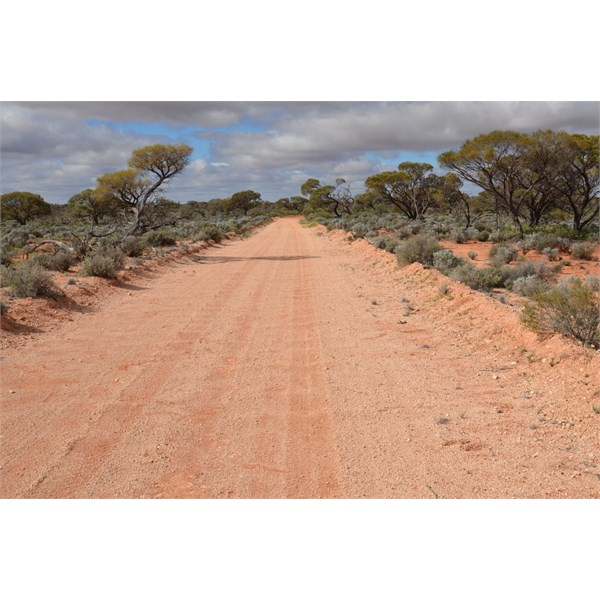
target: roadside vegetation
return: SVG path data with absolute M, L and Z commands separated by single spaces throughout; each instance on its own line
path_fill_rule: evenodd
M 439 165 L 447 174 L 437 175 L 432 164 L 403 162 L 394 170 L 373 174 L 364 181 L 365 192 L 354 196 L 344 178 L 325 183 L 310 177 L 300 186 L 299 195 L 268 202 L 255 190 L 242 190 L 227 198 L 178 203 L 165 198 L 167 183 L 184 172 L 193 149 L 185 145 L 153 145 L 133 151 L 126 169 L 99 176 L 97 188 L 79 191 L 60 205 L 46 203 L 41 196 L 27 192 L 10 192 L 0 197 L 2 211 L 0 256 L 2 285 L 9 296 L 55 297 L 61 293 L 51 286 L 51 272 L 76 272 L 83 276 L 115 278 L 127 260 L 140 261 L 186 248 L 193 242 L 219 243 L 232 235 L 243 237 L 275 216 L 303 215 L 305 224 L 319 224 L 347 231 L 351 240 L 364 238 L 378 248 L 396 255 L 399 265 L 418 262 L 478 291 L 492 295 L 505 289 L 526 298 L 522 322 L 540 332 L 557 332 L 598 348 L 600 303 L 598 277 L 565 278 L 560 274 L 574 261 L 598 261 L 599 171 L 599 137 L 542 130 L 529 134 L 497 130 L 466 141 L 460 149 L 439 155 Z M 444 243 L 475 245 L 463 259 L 444 247 Z M 477 243 L 487 243 L 490 258 L 483 263 Z M 10 310 L 7 297 L 3 297 L 2 314 Z

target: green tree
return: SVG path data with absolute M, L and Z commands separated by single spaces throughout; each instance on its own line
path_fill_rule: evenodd
M 231 212 L 234 211 L 239 211 L 245 215 L 252 209 L 258 206 L 261 199 L 260 193 L 250 190 L 244 190 L 233 194 L 226 204 L 227 210 Z
M 73 216 L 89 219 L 93 225 L 98 226 L 103 218 L 108 217 L 114 217 L 123 209 L 120 204 L 114 197 L 99 197 L 95 190 L 91 189 L 86 189 L 74 195 L 67 201 L 67 207 Z
M 523 196 L 523 208 L 528 220 L 528 224 L 533 227 L 537 226 L 550 211 L 558 205 L 560 195 L 553 183 L 561 164 L 562 132 L 547 131 L 537 131 L 530 135 L 531 145 L 523 157 L 523 167 L 520 172 L 520 184 Z
M 441 177 L 432 173 L 433 167 L 427 163 L 404 162 L 399 164 L 397 171 L 386 171 L 369 177 L 365 182 L 366 192 L 374 195 L 377 203 L 394 206 L 409 218 L 415 220 L 423 217 L 429 208 L 439 201 L 441 190 L 443 186 L 443 181 Z
M 28 192 L 16 191 L 0 195 L 0 205 L 2 217 L 7 220 L 16 220 L 19 224 L 24 225 L 29 221 L 37 217 L 50 215 L 52 209 L 51 205 L 44 200 L 40 195 Z
M 342 212 L 351 215 L 354 199 L 349 187 L 343 178 L 336 179 L 335 185 L 322 185 L 320 181 L 311 177 L 300 188 L 303 195 L 308 195 L 308 203 L 313 210 L 324 209 L 332 212 L 336 217 L 340 217 Z
M 465 180 L 475 184 L 492 196 L 498 209 L 506 210 L 523 236 L 523 226 L 521 220 L 523 212 L 531 201 L 546 174 L 543 169 L 532 173 L 529 162 L 534 150 L 534 143 L 530 136 L 513 131 L 495 131 L 466 141 L 458 151 L 445 152 L 438 157 L 440 165 L 451 170 Z
M 559 194 L 564 206 L 573 216 L 573 228 L 578 231 L 583 230 L 597 220 L 600 208 L 599 197 L 599 158 L 600 136 L 590 136 L 579 134 L 562 134 L 559 152 L 560 159 L 558 167 L 550 183 Z
M 160 194 L 162 186 L 184 170 L 189 163 L 190 156 L 193 150 L 190 146 L 184 144 L 178 145 L 169 145 L 157 144 L 134 150 L 128 163 L 130 168 L 124 170 L 108 173 L 98 178 L 97 197 L 103 201 L 115 200 L 128 209 L 131 218 L 130 225 L 125 236 L 136 235 L 144 232 L 148 226 L 148 220 L 144 218 L 149 206 L 163 198 Z

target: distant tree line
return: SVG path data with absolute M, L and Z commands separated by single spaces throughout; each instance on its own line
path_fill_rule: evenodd
M 581 232 L 597 220 L 599 212 L 599 137 L 545 130 L 527 134 L 510 131 L 496 131 L 467 140 L 459 150 L 442 153 L 438 159 L 440 166 L 449 172 L 444 175 L 433 174 L 433 166 L 427 163 L 402 162 L 395 171 L 385 171 L 368 177 L 365 182 L 365 192 L 353 197 L 343 179 L 338 179 L 335 185 L 323 184 L 315 179 L 308 179 L 300 188 L 312 210 L 325 210 L 336 216 L 367 209 L 384 209 L 402 213 L 407 219 L 418 220 L 431 210 L 447 210 L 462 215 L 467 228 L 475 216 L 483 214 L 509 215 L 522 237 L 524 223 L 532 227 L 538 226 L 547 216 L 561 214 L 570 216 L 573 230 Z M 475 197 L 461 190 L 468 181 L 482 190 Z
M 403 161 L 397 169 L 371 175 L 365 181 L 365 192 L 354 196 L 344 178 L 328 184 L 310 177 L 300 186 L 300 195 L 267 202 L 254 190 L 239 191 L 228 197 L 180 204 L 164 197 L 164 185 L 181 173 L 189 163 L 192 147 L 185 145 L 152 145 L 133 151 L 127 169 L 104 174 L 98 178 L 97 188 L 84 190 L 72 196 L 65 205 L 50 205 L 41 196 L 28 192 L 14 192 L 3 194 L 0 199 L 3 220 L 13 220 L 22 225 L 36 218 L 53 215 L 58 218 L 83 220 L 89 223 L 89 236 L 113 235 L 118 229 L 124 238 L 137 235 L 193 217 L 206 218 L 221 214 L 253 215 L 314 213 L 338 217 L 365 210 L 398 212 L 410 220 L 422 219 L 428 212 L 445 211 L 459 216 L 466 228 L 481 215 L 509 216 L 522 237 L 525 226 L 536 227 L 548 219 L 569 219 L 575 232 L 583 232 L 597 222 L 599 211 L 599 137 L 544 130 L 528 134 L 511 131 L 496 131 L 467 140 L 459 149 L 442 153 L 438 158 L 439 164 L 447 173 L 443 175 L 435 174 L 432 164 Z M 482 190 L 477 195 L 470 195 L 463 190 L 466 182 Z

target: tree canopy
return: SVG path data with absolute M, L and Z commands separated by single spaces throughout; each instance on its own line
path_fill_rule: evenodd
M 324 209 L 333 212 L 336 217 L 340 217 L 342 212 L 351 215 L 354 198 L 350 191 L 349 187 L 346 183 L 345 179 L 341 178 L 336 179 L 335 185 L 322 185 L 320 181 L 313 178 L 308 178 L 302 185 L 300 189 L 302 194 L 308 197 L 308 203 L 312 209 Z
M 51 212 L 51 205 L 44 200 L 40 195 L 29 192 L 17 191 L 0 195 L 0 206 L 3 219 L 11 219 L 17 221 L 19 224 L 24 225 L 33 218 L 49 215 Z
M 446 152 L 440 155 L 439 164 L 455 173 L 462 179 L 478 186 L 492 197 L 498 210 L 507 211 L 523 235 L 522 219 L 527 218 L 529 225 L 537 226 L 544 215 L 554 208 L 564 208 L 573 214 L 573 227 L 579 232 L 598 216 L 598 136 L 570 135 L 564 132 L 542 131 L 526 134 L 513 131 L 495 131 L 466 141 L 459 150 Z
M 432 173 L 433 166 L 427 163 L 404 162 L 399 164 L 397 171 L 387 171 L 371 176 L 365 181 L 366 193 L 371 195 L 364 198 L 373 202 L 396 207 L 410 219 L 420 219 L 436 201 L 443 185 L 443 179 L 439 176 Z
M 134 150 L 128 163 L 130 168 L 106 174 L 98 178 L 98 186 L 95 191 L 98 198 L 103 201 L 115 200 L 128 210 L 131 217 L 131 224 L 126 235 L 134 235 L 144 231 L 148 225 L 144 215 L 149 205 L 163 199 L 160 194 L 161 188 L 164 184 L 183 171 L 189 163 L 190 156 L 193 150 L 190 146 L 184 144 L 174 145 L 155 144 Z

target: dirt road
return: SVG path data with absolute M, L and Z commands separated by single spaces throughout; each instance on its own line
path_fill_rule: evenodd
M 600 497 L 600 418 L 591 406 L 599 403 L 592 353 L 561 342 L 539 343 L 517 328 L 510 307 L 499 305 L 483 314 L 491 300 L 457 288 L 455 297 L 441 295 L 431 273 L 412 267 L 399 271 L 382 252 L 300 225 L 295 218 L 278 220 L 249 238 L 193 255 L 152 280 L 142 280 L 109 298 L 99 310 L 35 337 L 21 348 L 8 348 L 2 353 L 1 456 L 1 496 L 5 498 L 405 498 Z

